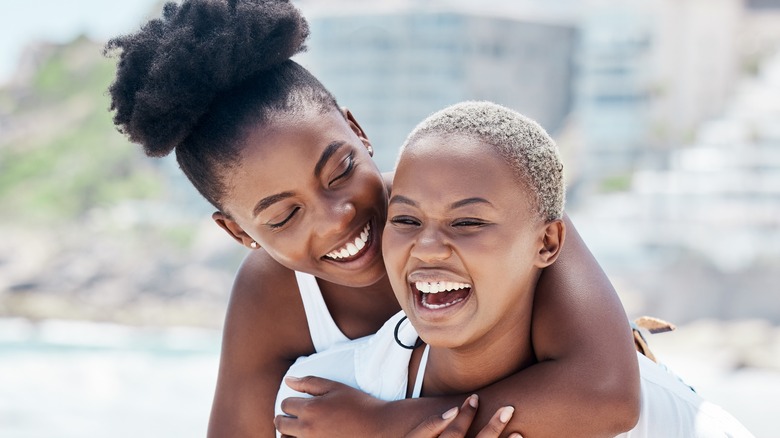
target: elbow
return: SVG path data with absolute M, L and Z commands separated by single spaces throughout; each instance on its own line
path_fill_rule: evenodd
M 599 410 L 604 414 L 599 417 L 606 419 L 604 424 L 606 435 L 614 436 L 631 430 L 638 423 L 641 407 L 641 391 L 638 372 L 636 374 L 630 373 L 634 378 L 629 379 L 621 378 L 606 379 L 596 391 L 599 402 Z
M 618 434 L 626 432 L 634 428 L 639 420 L 641 405 L 641 396 L 638 383 L 635 391 L 621 391 L 620 393 L 613 394 L 611 402 L 608 404 L 614 420 L 610 433 Z

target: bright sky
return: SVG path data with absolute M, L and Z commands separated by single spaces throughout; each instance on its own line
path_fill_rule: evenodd
M 95 39 L 106 40 L 112 36 L 132 31 L 144 22 L 147 14 L 158 0 L 125 0 L 121 1 L 101 0 L 0 0 L 0 84 L 4 83 L 12 73 L 15 65 L 25 45 L 34 40 L 46 40 L 58 42 L 68 41 L 82 32 Z

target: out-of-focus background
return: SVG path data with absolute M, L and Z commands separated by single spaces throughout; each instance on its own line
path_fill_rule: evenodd
M 446 105 L 468 99 L 486 99 L 510 106 L 540 121 L 560 144 L 568 170 L 568 212 L 615 285 L 631 318 L 648 313 L 677 323 L 678 331 L 650 336 L 657 355 L 703 395 L 727 408 L 760 438 L 780 435 L 780 271 L 780 0 L 592 0 L 374 1 L 302 0 L 296 3 L 312 25 L 308 52 L 298 58 L 356 115 L 377 149 L 375 157 L 383 170 L 391 170 L 397 148 L 417 121 Z M 159 1 L 107 2 L 99 0 L 11 0 L 0 3 L 0 435 L 5 437 L 204 436 L 217 370 L 221 325 L 233 275 L 245 252 L 210 221 L 211 208 L 194 192 L 171 158 L 150 160 L 112 128 L 105 91 L 113 76 L 114 61 L 101 56 L 102 45 L 113 35 L 130 32 L 162 8 Z

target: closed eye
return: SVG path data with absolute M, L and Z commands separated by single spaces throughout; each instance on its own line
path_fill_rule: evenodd
M 289 215 L 285 217 L 282 221 L 274 223 L 267 223 L 266 225 L 273 229 L 277 229 L 282 227 L 290 221 L 300 209 L 300 207 L 295 207 L 290 213 Z
M 348 176 L 352 171 L 354 167 L 354 156 L 352 152 L 339 164 L 339 168 L 336 170 L 344 168 L 344 170 L 331 180 L 328 184 L 329 186 L 333 184 L 339 180 L 344 178 Z
M 452 226 L 455 227 L 479 227 L 484 226 L 489 224 L 486 221 L 474 218 L 464 218 L 453 221 Z
M 397 226 L 420 226 L 420 221 L 414 217 L 408 216 L 395 216 L 390 219 L 390 223 Z

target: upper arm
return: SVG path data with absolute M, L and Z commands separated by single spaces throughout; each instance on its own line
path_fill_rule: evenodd
M 250 252 L 236 276 L 226 315 L 217 385 L 209 425 L 208 436 L 215 437 L 274 436 L 273 418 L 274 401 L 284 374 L 297 357 L 310 354 L 314 351 L 293 272 L 281 267 L 261 250 Z
M 567 232 L 565 242 L 558 260 L 543 271 L 536 290 L 533 321 L 533 345 L 539 360 L 558 360 L 564 380 L 572 382 L 571 391 L 580 392 L 584 401 L 590 399 L 593 403 L 603 402 L 613 420 L 621 414 L 629 428 L 633 426 L 639 411 L 639 371 L 630 328 L 624 309 L 611 283 L 577 232 L 570 220 L 566 217 Z

